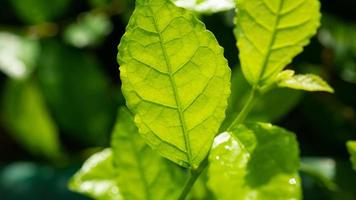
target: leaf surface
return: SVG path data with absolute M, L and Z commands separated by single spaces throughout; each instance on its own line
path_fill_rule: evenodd
M 177 6 L 181 7 L 195 11 L 199 13 L 205 13 L 209 14 L 228 10 L 235 8 L 235 4 L 234 0 L 172 0 Z
M 255 85 L 257 84 L 262 85 L 275 77 L 286 65 L 290 63 L 293 58 L 302 51 L 304 46 L 308 44 L 311 37 L 315 34 L 320 22 L 320 5 L 318 0 L 257 0 L 253 1 L 249 0 L 237 0 L 237 10 L 235 35 L 237 39 L 237 44 L 240 51 L 240 60 L 244 74 L 250 84 Z
M 317 75 L 311 74 L 300 74 L 294 75 L 294 71 L 292 75 L 292 73 L 288 74 L 280 80 L 277 83 L 279 87 L 284 87 L 299 90 L 312 91 L 310 92 L 317 91 L 323 91 L 333 93 L 334 91 L 329 85 L 329 84 L 322 79 L 322 78 Z M 289 70 L 285 70 L 280 73 L 281 74 L 285 72 L 290 73 L 287 71 L 293 71 Z
M 125 97 L 129 108 L 135 115 L 135 121 L 141 134 L 147 142 L 151 146 L 167 158 L 182 166 L 196 168 L 207 154 L 220 125 L 224 118 L 229 92 L 230 70 L 223 55 L 223 50 L 218 44 L 212 33 L 206 30 L 204 25 L 190 12 L 175 6 L 170 2 L 165 0 L 138 0 L 136 7 L 119 46 L 118 59 L 120 66 L 123 93 Z
M 351 161 L 353 166 L 354 170 L 356 170 L 356 141 L 348 141 L 347 143 L 347 147 L 351 157 L 350 158 Z
M 180 190 L 184 186 L 185 177 L 182 169 L 178 168 L 178 166 L 166 160 L 150 148 L 140 136 L 131 116 L 127 110 L 121 109 L 119 112 L 119 117 L 113 133 L 112 142 L 112 146 L 114 158 L 114 164 L 118 175 L 117 180 L 125 199 L 140 200 L 177 200 Z
M 209 175 L 209 180 L 208 184 L 210 188 L 219 200 L 243 200 L 248 199 L 252 200 L 301 199 L 300 179 L 297 172 L 299 167 L 299 152 L 297 142 L 293 134 L 281 128 L 263 123 L 256 123 L 254 124 L 240 125 L 231 132 L 225 132 L 216 137 L 209 158 L 210 164 L 208 173 Z
M 115 179 L 117 175 L 113 166 L 112 153 L 111 149 L 106 149 L 93 155 L 84 163 L 82 167 L 74 176 L 69 183 L 69 188 L 74 191 L 87 195 L 98 200 L 123 200 L 121 192 Z

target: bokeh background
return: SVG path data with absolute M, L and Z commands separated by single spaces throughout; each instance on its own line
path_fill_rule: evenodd
M 0 200 L 72 200 L 89 199 L 66 189 L 68 180 L 88 156 L 109 145 L 111 131 L 115 121 L 117 108 L 125 103 L 120 90 L 119 67 L 116 61 L 117 47 L 134 6 L 134 0 L 0 0 Z M 309 46 L 288 67 L 300 73 L 311 73 L 318 74 L 328 81 L 335 90 L 335 94 L 317 93 L 307 93 L 285 89 L 269 93 L 258 102 L 249 119 L 271 122 L 284 127 L 296 133 L 300 146 L 303 163 L 301 172 L 305 199 L 319 199 L 356 200 L 356 171 L 352 171 L 345 145 L 346 140 L 356 139 L 356 1 L 348 0 L 321 0 L 323 17 L 321 27 Z M 216 36 L 219 42 L 225 49 L 225 55 L 233 72 L 233 84 L 231 102 L 227 112 L 233 117 L 245 100 L 248 86 L 239 69 L 238 52 L 233 34 L 233 10 L 214 14 L 199 16 Z

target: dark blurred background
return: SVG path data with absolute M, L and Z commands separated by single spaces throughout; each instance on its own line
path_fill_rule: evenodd
M 109 144 L 111 130 L 115 119 L 117 108 L 125 103 L 121 93 L 118 66 L 116 61 L 117 47 L 134 6 L 134 0 L 0 0 L 0 170 L 0 200 L 65 199 L 87 199 L 69 191 L 66 186 L 68 180 L 88 156 Z M 335 94 L 315 93 L 307 93 L 285 89 L 269 93 L 259 101 L 249 118 L 281 125 L 297 134 L 301 150 L 304 199 L 321 199 L 356 200 L 356 172 L 352 171 L 345 145 L 346 140 L 356 139 L 356 0 L 322 0 L 322 24 L 317 35 L 313 38 L 310 45 L 288 67 L 299 73 L 311 73 L 318 74 L 328 81 L 335 90 Z M 216 36 L 219 42 L 225 49 L 225 55 L 233 72 L 234 87 L 228 112 L 232 116 L 239 110 L 244 101 L 248 87 L 239 69 L 238 55 L 233 34 L 233 10 L 215 14 L 199 16 Z

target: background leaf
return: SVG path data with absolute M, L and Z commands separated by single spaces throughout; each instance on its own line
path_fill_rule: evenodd
M 270 1 L 258 0 L 254 1 L 244 0 L 237 0 L 237 9 L 235 35 L 237 39 L 237 44 L 240 51 L 240 59 L 243 72 L 248 81 L 253 85 L 262 84 L 271 80 L 277 74 L 288 64 L 290 63 L 294 56 L 302 52 L 304 46 L 308 44 L 310 39 L 315 33 L 320 23 L 319 0 L 302 0 L 288 1 L 282 0 Z
M 149 144 L 164 156 L 182 166 L 196 168 L 205 157 L 209 150 L 214 137 L 225 115 L 225 110 L 229 93 L 230 70 L 223 55 L 223 51 L 212 34 L 205 29 L 204 25 L 189 12 L 177 7 L 165 0 L 152 0 L 146 1 L 138 0 L 137 6 L 127 27 L 127 31 L 120 41 L 118 59 L 120 66 L 122 85 L 122 89 L 129 108 L 135 115 L 135 121 L 141 134 Z
M 113 166 L 112 153 L 111 149 L 106 149 L 93 155 L 84 163 L 82 167 L 74 176 L 70 181 L 69 186 L 71 190 L 87 195 L 98 200 L 123 200 L 120 189 L 117 184 L 115 178 L 117 175 L 115 170 Z
M 356 170 L 356 141 L 348 141 L 347 143 L 347 147 L 349 152 L 351 156 L 350 159 L 352 163 L 354 169 Z
M 209 183 L 210 189 L 214 192 L 218 199 L 225 200 L 229 200 L 234 199 L 238 200 L 251 199 L 268 200 L 283 199 L 301 199 L 300 179 L 298 175 L 299 161 L 299 154 L 298 145 L 294 135 L 283 129 L 269 124 L 259 123 L 253 124 L 241 125 L 234 129 L 232 133 L 225 132 L 216 137 L 209 158 L 210 163 L 209 170 Z
M 9 80 L 6 85 L 5 91 L 3 95 L 1 113 L 2 117 L 2 121 L 8 130 L 16 140 L 18 142 L 26 149 L 35 155 L 42 156 L 52 159 L 56 159 L 61 153 L 57 127 L 50 115 L 47 107 L 40 91 L 35 82 L 31 80 L 23 82 Z

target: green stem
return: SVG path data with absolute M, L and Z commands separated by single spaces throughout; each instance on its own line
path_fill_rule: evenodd
M 253 87 L 250 93 L 250 95 L 246 103 L 241 111 L 235 119 L 227 129 L 227 131 L 230 131 L 235 127 L 243 122 L 252 109 L 254 104 L 256 100 L 257 92 L 258 94 L 258 89 L 257 87 Z
M 196 181 L 199 177 L 204 169 L 207 167 L 208 163 L 208 155 L 203 161 L 199 167 L 195 170 L 191 169 L 190 172 L 189 178 L 187 180 L 179 197 L 178 200 L 185 200 L 195 183 Z

